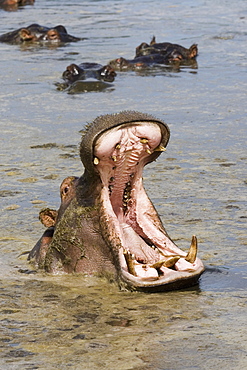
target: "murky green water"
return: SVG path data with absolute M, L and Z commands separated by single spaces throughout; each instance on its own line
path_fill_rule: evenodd
M 247 367 L 246 320 L 246 219 L 247 177 L 246 126 L 246 30 L 247 14 L 245 0 L 229 1 L 145 1 L 48 1 L 36 0 L 35 5 L 26 7 L 16 12 L 1 11 L 1 34 L 35 22 L 48 26 L 64 24 L 71 34 L 88 38 L 83 41 L 58 48 L 33 47 L 24 49 L 19 46 L 0 44 L 1 85 L 0 96 L 1 121 L 0 150 L 1 202 L 0 223 L 1 269 L 0 346 L 1 350 L 0 367 L 4 369 L 132 369 L 136 370 L 207 369 L 243 369 Z M 171 130 L 171 139 L 166 152 L 158 160 L 147 167 L 144 174 L 146 189 L 161 216 L 169 234 L 181 248 L 187 249 L 192 234 L 198 235 L 200 256 L 207 268 L 200 281 L 200 285 L 190 290 L 158 294 L 147 294 L 122 292 L 113 284 L 101 279 L 77 276 L 50 276 L 41 272 L 26 274 L 18 271 L 32 268 L 20 254 L 31 249 L 44 230 L 38 220 L 39 210 L 47 206 L 55 208 L 59 207 L 59 184 L 68 175 L 80 175 L 83 171 L 78 154 L 79 131 L 98 115 L 131 109 L 153 114 L 167 122 Z M 169 41 L 188 47 L 195 42 L 199 47 L 198 70 L 183 68 L 180 72 L 162 71 L 144 76 L 133 72 L 118 74 L 113 88 L 100 92 L 69 94 L 56 90 L 54 82 L 61 82 L 61 74 L 69 64 L 89 61 L 104 64 L 117 57 L 133 58 L 136 46 L 143 42 L 149 42 L 154 34 L 158 42 Z

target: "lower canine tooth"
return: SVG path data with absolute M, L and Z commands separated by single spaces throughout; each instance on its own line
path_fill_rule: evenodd
M 185 256 L 185 260 L 191 263 L 194 263 L 196 259 L 197 253 L 197 239 L 195 235 L 191 237 L 193 238 L 192 239 L 190 248 L 186 257 Z
M 123 253 L 125 258 L 125 259 L 128 269 L 129 273 L 130 273 L 135 276 L 137 276 L 134 265 L 134 255 L 129 252 L 126 250 L 125 249 Z

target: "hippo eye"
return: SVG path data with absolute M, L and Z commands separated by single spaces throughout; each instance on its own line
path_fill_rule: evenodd
M 58 39 L 58 35 L 56 31 L 54 30 L 50 30 L 47 32 L 47 36 L 49 40 L 54 40 Z

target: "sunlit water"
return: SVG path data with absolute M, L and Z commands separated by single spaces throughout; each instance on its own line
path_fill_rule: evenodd
M 0 96 L 1 118 L 0 153 L 1 187 L 0 191 L 1 207 L 0 219 L 1 271 L 1 351 L 0 368 L 5 369 L 132 369 L 136 370 L 157 369 L 243 369 L 247 367 L 246 350 L 246 248 L 247 193 L 246 108 L 246 29 L 247 16 L 245 0 L 215 2 L 211 1 L 92 1 L 36 0 L 36 4 L 13 12 L 1 11 L 1 34 L 33 23 L 49 26 L 63 24 L 72 35 L 86 37 L 84 41 L 56 48 L 35 47 L 23 48 L 14 45 L 0 44 L 1 85 Z M 183 249 L 187 250 L 192 234 L 198 235 L 200 256 L 207 268 L 198 287 L 189 290 L 158 294 L 147 294 L 123 292 L 114 284 L 98 278 L 75 276 L 50 276 L 40 272 L 28 274 L 18 272 L 33 269 L 20 254 L 31 249 L 44 230 L 38 220 L 39 210 L 47 206 L 57 209 L 59 205 L 59 185 L 65 176 L 81 174 L 83 170 L 78 154 L 81 129 L 98 115 L 116 112 L 127 109 L 136 110 L 153 114 L 167 123 L 171 130 L 171 138 L 166 153 L 145 169 L 144 178 L 146 189 L 158 211 L 170 236 Z M 183 68 L 181 72 L 161 71 L 144 76 L 133 72 L 118 73 L 113 87 L 102 92 L 71 94 L 56 90 L 55 83 L 61 81 L 61 74 L 70 63 L 95 62 L 103 64 L 117 57 L 133 58 L 136 46 L 143 42 L 149 42 L 154 34 L 158 42 L 167 41 L 181 44 L 186 47 L 196 42 L 199 48 L 198 69 Z

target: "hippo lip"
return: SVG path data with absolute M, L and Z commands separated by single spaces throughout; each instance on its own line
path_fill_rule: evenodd
M 169 128 L 163 123 L 149 120 L 125 123 L 105 131 L 96 137 L 94 141 L 93 160 L 92 158 L 94 168 L 101 178 L 102 188 L 100 196 L 101 210 L 101 224 L 104 225 L 102 232 L 108 245 L 112 249 L 120 269 L 120 279 L 129 287 L 140 290 L 157 291 L 185 287 L 196 282 L 205 269 L 200 259 L 196 257 L 197 249 L 197 239 L 193 235 L 190 249 L 187 253 L 178 248 L 167 234 L 154 207 L 148 197 L 144 189 L 142 179 L 143 167 L 158 157 L 165 147 L 169 139 Z

